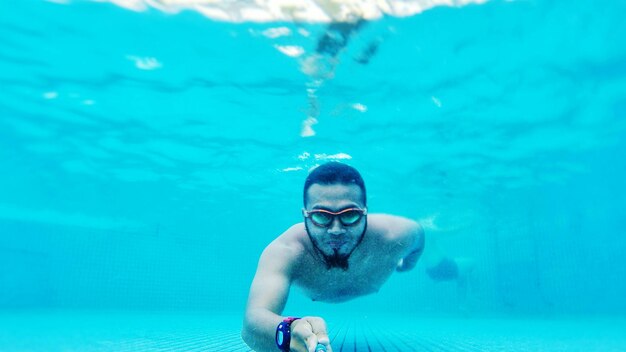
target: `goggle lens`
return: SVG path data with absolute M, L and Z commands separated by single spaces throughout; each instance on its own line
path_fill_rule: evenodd
M 322 212 L 312 212 L 310 216 L 311 220 L 317 225 L 326 226 L 330 225 L 333 220 L 334 216 L 330 214 Z
M 358 211 L 354 210 L 349 211 L 338 216 L 343 225 L 352 225 L 359 221 L 362 215 L 362 213 Z

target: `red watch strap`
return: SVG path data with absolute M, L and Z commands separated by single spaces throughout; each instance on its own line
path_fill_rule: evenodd
M 283 323 L 284 322 L 290 325 L 293 321 L 300 319 L 302 318 L 296 317 L 287 317 L 283 319 Z

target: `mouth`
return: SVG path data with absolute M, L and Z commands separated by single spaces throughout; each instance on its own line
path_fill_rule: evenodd
M 347 243 L 344 241 L 330 241 L 326 243 L 330 246 L 330 247 L 334 249 L 338 249 L 345 245 Z

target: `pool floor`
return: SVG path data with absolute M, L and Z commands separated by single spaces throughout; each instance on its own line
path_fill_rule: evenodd
M 330 335 L 334 352 L 357 351 L 584 351 L 626 351 L 626 318 L 520 319 L 462 319 L 440 318 L 435 319 L 398 317 L 343 316 L 334 318 L 327 317 Z M 0 351 L 233 351 L 251 351 L 240 338 L 241 316 L 234 314 L 229 315 L 152 313 L 72 312 L 55 311 L 51 312 L 0 312 Z

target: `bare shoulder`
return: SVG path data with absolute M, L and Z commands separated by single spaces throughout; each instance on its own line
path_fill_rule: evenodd
M 410 245 L 416 241 L 418 237 L 423 235 L 423 231 L 418 222 L 405 217 L 387 214 L 370 214 L 368 217 L 368 231 L 370 230 L 377 233 L 379 238 L 383 239 L 385 242 L 398 244 L 403 246 Z
M 306 232 L 302 223 L 299 223 L 292 226 L 271 242 L 264 250 L 261 256 L 259 265 L 265 265 L 277 268 L 288 269 L 293 267 L 293 266 L 305 252 L 306 248 L 305 239 Z

